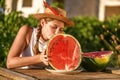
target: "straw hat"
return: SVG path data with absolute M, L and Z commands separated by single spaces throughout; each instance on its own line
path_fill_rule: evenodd
M 65 22 L 67 26 L 74 26 L 74 22 L 70 20 L 66 17 L 66 11 L 64 11 L 64 10 L 59 8 L 55 8 L 51 7 L 52 8 L 46 8 L 44 12 L 45 13 L 40 13 L 34 14 L 34 17 L 39 20 L 43 18 L 47 18 L 46 17 L 55 19 Z

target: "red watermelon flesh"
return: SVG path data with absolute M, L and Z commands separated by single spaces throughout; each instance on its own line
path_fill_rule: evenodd
M 84 57 L 94 58 L 99 57 L 99 58 L 104 56 L 108 54 L 111 54 L 113 52 L 109 51 L 97 51 L 93 52 L 88 52 L 81 55 Z
M 53 69 L 58 70 L 64 70 L 68 71 L 70 70 L 74 70 L 80 65 L 81 59 L 81 50 L 80 46 L 78 42 L 73 36 L 66 34 L 59 34 L 55 36 L 49 41 L 47 52 L 48 58 L 50 60 L 49 62 Z

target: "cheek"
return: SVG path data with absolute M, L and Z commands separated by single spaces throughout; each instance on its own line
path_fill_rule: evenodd
M 52 29 L 47 28 L 46 30 L 45 28 L 45 34 L 48 39 L 49 39 L 55 34 L 54 31 L 50 30 Z
M 48 36 L 49 40 L 54 34 L 54 32 L 50 31 L 49 30 Z

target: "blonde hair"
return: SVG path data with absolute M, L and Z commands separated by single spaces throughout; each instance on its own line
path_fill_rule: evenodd
M 37 38 L 35 46 L 33 47 L 33 51 L 35 55 L 40 54 L 41 53 L 38 48 L 39 38 L 43 36 L 41 32 L 41 28 L 42 29 L 40 22 L 37 26 L 37 33 L 36 38 Z M 53 21 L 55 19 L 51 18 L 44 18 L 46 22 Z

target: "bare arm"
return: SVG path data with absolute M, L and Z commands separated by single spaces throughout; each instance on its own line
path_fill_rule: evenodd
M 7 64 L 6 62 L 7 68 L 13 68 L 29 65 L 36 64 L 42 62 L 42 56 L 40 60 L 40 55 L 38 55 L 27 57 L 19 57 L 21 52 L 25 50 L 27 46 L 28 44 L 29 46 L 29 43 L 32 31 L 32 28 L 26 27 L 28 26 L 25 26 L 21 27 L 21 28 L 18 33 L 10 49 L 7 59 Z

